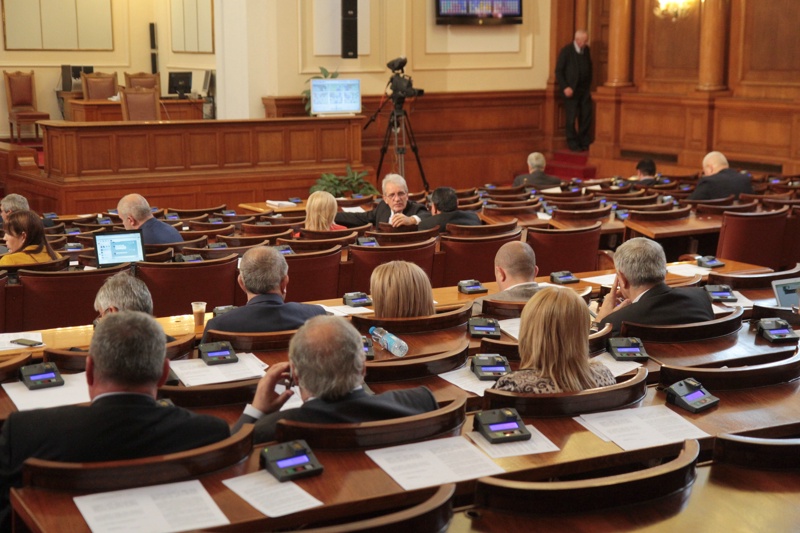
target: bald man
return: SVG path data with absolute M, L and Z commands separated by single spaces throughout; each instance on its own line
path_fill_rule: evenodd
M 559 54 L 555 71 L 556 77 L 563 97 L 566 119 L 565 135 L 569 148 L 574 151 L 582 151 L 587 150 L 591 142 L 591 134 L 593 114 L 592 101 L 590 92 L 592 80 L 592 62 L 588 42 L 588 33 L 584 30 L 575 31 L 573 42 L 563 47 Z M 576 120 L 578 124 L 577 131 L 575 126 Z
M 533 249 L 526 242 L 514 241 L 504 244 L 495 255 L 495 276 L 500 292 L 479 298 L 474 301 L 472 311 L 473 316 L 481 314 L 484 299 L 512 301 L 528 301 L 540 288 L 534 279 L 538 273 Z
M 138 194 L 127 194 L 118 203 L 117 210 L 126 230 L 141 229 L 143 244 L 167 244 L 184 241 L 182 237 L 176 228 L 154 217 L 150 205 L 144 197 Z
M 751 178 L 748 174 L 744 174 L 729 168 L 729 164 L 725 156 L 721 152 L 715 151 L 707 154 L 702 161 L 704 177 L 700 179 L 695 189 L 687 199 L 694 200 L 704 200 L 724 198 L 732 194 L 738 199 L 740 193 L 753 193 Z

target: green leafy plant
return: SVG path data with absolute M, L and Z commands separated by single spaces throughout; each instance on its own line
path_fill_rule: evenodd
M 306 79 L 306 84 L 310 84 L 311 79 L 333 79 L 338 78 L 339 74 L 338 71 L 329 72 L 325 67 L 319 67 L 320 75 L 313 76 L 307 80 Z M 305 111 L 309 116 L 311 112 L 310 87 L 301 92 L 301 93 L 305 107 Z
M 348 164 L 345 176 L 338 176 L 333 173 L 323 173 L 311 188 L 309 192 L 324 191 L 331 193 L 335 197 L 342 197 L 348 192 L 355 194 L 369 195 L 378 194 L 378 191 L 374 185 L 364 178 L 368 175 L 368 171 L 354 171 Z

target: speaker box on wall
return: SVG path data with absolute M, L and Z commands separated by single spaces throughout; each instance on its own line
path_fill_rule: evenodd
M 357 0 L 341 0 L 342 12 L 341 35 L 342 39 L 341 58 L 358 58 L 358 35 Z
M 151 74 L 155 74 L 159 72 L 158 67 L 158 57 L 156 52 L 152 52 L 151 55 Z
M 156 50 L 157 48 L 156 25 L 155 23 L 149 23 L 149 27 L 150 43 L 151 50 Z

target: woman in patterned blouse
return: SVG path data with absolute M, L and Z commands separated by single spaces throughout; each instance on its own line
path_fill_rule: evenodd
M 519 341 L 520 369 L 501 377 L 493 388 L 522 393 L 547 393 L 576 392 L 591 388 L 613 385 L 616 381 L 610 370 L 601 363 L 590 362 L 588 355 L 588 338 L 591 319 L 586 304 L 576 292 L 569 288 L 546 287 L 540 290 L 531 298 L 522 311 Z

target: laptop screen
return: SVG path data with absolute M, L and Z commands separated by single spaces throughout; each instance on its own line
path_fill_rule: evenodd
M 127 262 L 143 261 L 145 257 L 141 231 L 137 230 L 121 231 L 98 233 L 94 234 L 95 246 L 98 268 L 112 266 Z
M 773 289 L 777 300 L 778 306 L 783 307 L 800 306 L 800 278 L 793 278 L 791 279 L 777 280 L 772 282 Z

